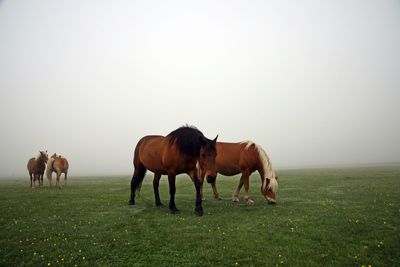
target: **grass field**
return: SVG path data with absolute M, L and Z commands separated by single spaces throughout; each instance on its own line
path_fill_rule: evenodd
M 255 206 L 246 206 L 243 201 L 234 205 L 229 199 L 240 177 L 218 177 L 217 184 L 223 200 L 218 202 L 212 199 L 210 185 L 205 187 L 204 217 L 197 217 L 194 213 L 195 189 L 187 175 L 178 176 L 176 203 L 181 212 L 178 216 L 170 214 L 168 208 L 155 208 L 150 176 L 146 177 L 135 207 L 128 206 L 130 176 L 69 178 L 69 188 L 57 189 L 30 189 L 28 179 L 0 179 L 0 266 L 203 266 L 400 266 L 400 167 L 381 168 L 292 170 L 278 172 L 279 179 L 278 205 L 267 205 L 260 192 L 260 181 L 258 175 L 252 175 L 250 183 L 250 194 L 255 202 Z M 168 204 L 168 180 L 163 176 L 160 186 L 160 195 L 164 204 Z

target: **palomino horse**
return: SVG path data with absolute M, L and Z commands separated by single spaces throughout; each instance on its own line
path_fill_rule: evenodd
M 204 214 L 201 201 L 200 190 L 202 182 L 198 176 L 198 163 L 204 171 L 204 176 L 207 176 L 207 180 L 211 182 L 215 179 L 216 175 L 215 159 L 216 155 L 216 143 L 217 137 L 213 140 L 208 139 L 196 128 L 187 126 L 183 126 L 173 131 L 165 137 L 157 135 L 146 136 L 141 139 L 136 146 L 133 160 L 134 168 L 134 173 L 131 182 L 131 197 L 129 202 L 130 206 L 135 204 L 135 192 L 139 191 L 147 169 L 158 175 L 168 175 L 170 197 L 169 208 L 173 214 L 179 212 L 175 204 L 175 197 L 176 189 L 175 182 L 177 174 L 187 173 L 191 178 L 194 183 L 196 190 L 196 204 L 195 213 L 200 216 Z M 158 183 L 155 191 L 156 205 L 161 205 L 158 193 Z
M 55 153 L 54 153 L 48 161 L 47 164 L 46 174 L 49 182 L 49 187 L 51 188 L 52 173 L 54 172 L 57 174 L 56 179 L 56 186 L 61 187 L 60 182 L 61 174 L 64 173 L 65 187 L 67 184 L 67 177 L 69 166 L 69 164 L 66 158 L 62 156 Z
M 250 206 L 254 203 L 249 196 L 249 176 L 255 171 L 259 172 L 262 184 L 261 187 L 261 192 L 269 204 L 276 204 L 276 193 L 278 188 L 277 177 L 273 169 L 269 158 L 264 150 L 258 145 L 251 141 L 245 141 L 238 143 L 231 143 L 217 142 L 217 156 L 216 158 L 217 172 L 223 175 L 230 176 L 236 175 L 240 173 L 242 174 L 238 185 L 233 195 L 232 200 L 234 202 L 239 202 L 239 193 L 243 184 L 245 189 L 244 199 Z M 216 199 L 220 199 L 219 194 L 217 191 L 215 181 L 212 184 L 214 196 Z M 200 194 L 203 196 L 203 187 Z M 205 174 L 199 174 L 202 176 Z
M 36 185 L 36 180 L 38 180 L 39 184 L 39 186 L 43 186 L 43 177 L 46 166 L 46 163 L 48 159 L 47 149 L 46 151 L 39 151 L 39 155 L 35 158 L 31 158 L 28 162 L 27 167 L 29 173 L 30 179 L 31 188 L 34 188 Z

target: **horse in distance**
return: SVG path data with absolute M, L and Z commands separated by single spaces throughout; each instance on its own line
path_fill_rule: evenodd
M 31 188 L 35 188 L 36 186 L 36 180 L 38 181 L 39 185 L 39 186 L 43 186 L 43 177 L 48 159 L 47 149 L 46 151 L 39 151 L 38 157 L 29 159 L 28 164 L 27 162 L 27 167 L 30 178 L 30 184 Z
M 261 146 L 251 141 L 242 141 L 244 142 L 237 143 L 217 142 L 217 155 L 216 160 L 217 172 L 223 175 L 229 176 L 233 176 L 241 173 L 241 177 L 238 185 L 232 197 L 232 202 L 239 202 L 239 193 L 243 185 L 245 189 L 244 199 L 250 206 L 255 202 L 249 198 L 249 177 L 254 171 L 258 171 L 261 179 L 261 193 L 268 202 L 270 204 L 276 204 L 276 195 L 278 188 L 277 177 L 267 154 Z M 216 180 L 211 184 L 213 189 L 214 198 L 220 199 L 220 197 L 216 187 Z M 203 187 L 201 193 L 203 197 Z
M 69 164 L 68 160 L 64 157 L 55 153 L 54 153 L 48 161 L 47 164 L 46 175 L 49 182 L 49 186 L 51 189 L 52 173 L 55 172 L 56 174 L 56 186 L 60 188 L 61 188 L 60 183 L 61 174 L 65 173 L 64 174 L 64 185 L 67 186 L 67 178 L 69 166 Z
M 201 131 L 194 127 L 184 126 L 173 131 L 166 136 L 154 135 L 146 136 L 140 139 L 135 148 L 133 161 L 134 169 L 134 173 L 131 182 L 131 192 L 130 205 L 135 205 L 135 192 L 139 191 L 147 170 L 151 171 L 156 175 L 168 175 L 170 199 L 169 204 L 169 208 L 172 213 L 178 213 L 179 211 L 175 204 L 175 199 L 176 187 L 175 185 L 176 175 L 184 173 L 188 174 L 191 178 L 194 184 L 196 191 L 196 202 L 195 213 L 201 217 L 203 214 L 200 192 L 200 188 L 203 181 L 201 179 L 207 176 L 208 181 L 214 181 L 216 174 L 215 160 L 216 156 L 216 141 L 218 136 L 213 140 L 206 138 Z M 154 186 L 156 204 L 160 202 L 157 183 L 157 191 Z M 204 176 L 199 177 L 199 167 L 203 168 Z

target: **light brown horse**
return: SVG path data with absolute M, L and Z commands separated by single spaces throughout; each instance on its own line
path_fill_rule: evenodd
M 35 188 L 36 184 L 36 180 L 38 180 L 39 184 L 39 186 L 43 186 L 43 177 L 46 166 L 46 163 L 48 159 L 47 149 L 46 151 L 39 151 L 39 155 L 35 158 L 31 158 L 28 162 L 27 167 L 29 173 L 30 179 L 30 184 L 31 188 Z
M 216 173 L 215 161 L 216 153 L 216 143 L 217 137 L 213 140 L 208 139 L 196 128 L 187 126 L 183 126 L 170 133 L 166 137 L 157 135 L 146 136 L 141 139 L 136 146 L 133 159 L 134 169 L 134 173 L 131 182 L 131 197 L 129 202 L 130 206 L 135 204 L 135 192 L 140 190 L 141 185 L 147 169 L 151 171 L 160 177 L 163 175 L 168 175 L 170 199 L 169 204 L 169 208 L 173 214 L 180 211 L 176 208 L 175 201 L 176 186 L 175 185 L 176 175 L 184 173 L 188 174 L 194 183 L 196 190 L 196 204 L 195 213 L 200 216 L 203 215 L 203 209 L 201 203 L 200 189 L 202 182 L 201 177 L 198 177 L 198 169 L 197 164 L 199 164 L 204 171 L 204 176 L 207 176 L 207 180 L 211 182 L 215 179 Z M 158 190 L 158 182 L 157 184 L 157 190 L 154 190 L 156 201 L 156 205 L 161 205 Z
M 54 172 L 57 174 L 56 177 L 56 186 L 60 187 L 61 189 L 60 182 L 61 174 L 64 173 L 65 186 L 67 186 L 67 178 L 69 166 L 68 160 L 64 157 L 55 153 L 54 153 L 48 161 L 47 166 L 46 172 L 47 178 L 49 182 L 49 187 L 51 188 L 52 173 Z
M 243 185 L 245 189 L 244 199 L 250 206 L 255 202 L 250 199 L 248 191 L 249 191 L 249 176 L 255 171 L 259 172 L 262 184 L 261 187 L 261 192 L 269 204 L 276 204 L 276 193 L 278 188 L 277 177 L 273 169 L 269 158 L 264 150 L 258 145 L 251 141 L 245 141 L 238 143 L 233 143 L 217 142 L 217 156 L 216 158 L 217 172 L 223 175 L 230 176 L 236 175 L 240 173 L 242 174 L 238 185 L 233 195 L 232 200 L 234 202 L 239 202 L 239 193 Z M 220 199 L 216 186 L 216 180 L 212 184 L 214 196 L 216 199 Z M 201 188 L 201 194 L 203 197 L 203 188 Z M 203 173 L 200 174 L 202 177 Z

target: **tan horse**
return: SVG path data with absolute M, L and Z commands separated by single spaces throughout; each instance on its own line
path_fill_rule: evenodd
M 232 200 L 234 202 L 239 202 L 239 193 L 243 185 L 245 189 L 244 199 L 250 206 L 255 202 L 250 199 L 248 191 L 249 191 L 249 176 L 255 171 L 259 172 L 262 184 L 261 187 L 261 192 L 269 204 L 276 204 L 276 193 L 278 188 L 277 177 L 273 169 L 269 158 L 264 150 L 258 145 L 251 141 L 245 141 L 238 143 L 233 143 L 217 142 L 217 156 L 216 158 L 217 172 L 223 175 L 230 176 L 236 175 L 240 173 L 242 174 L 238 185 L 233 195 Z M 215 181 L 212 184 L 214 196 L 216 199 L 220 199 L 216 186 Z M 203 196 L 203 191 L 201 191 L 201 195 Z
M 30 184 L 31 188 L 35 188 L 36 184 L 36 180 L 38 180 L 39 184 L 39 186 L 43 186 L 43 177 L 46 166 L 46 163 L 48 159 L 47 149 L 46 151 L 39 151 L 39 155 L 35 158 L 31 158 L 28 162 L 27 167 L 29 173 L 30 179 Z
M 54 153 L 48 161 L 47 164 L 46 174 L 49 182 L 49 187 L 51 188 L 52 173 L 54 172 L 57 174 L 56 179 L 56 186 L 61 187 L 60 182 L 61 174 L 64 173 L 65 185 L 66 187 L 67 183 L 67 173 L 68 175 L 69 164 L 66 158 L 62 156 L 55 153 Z

